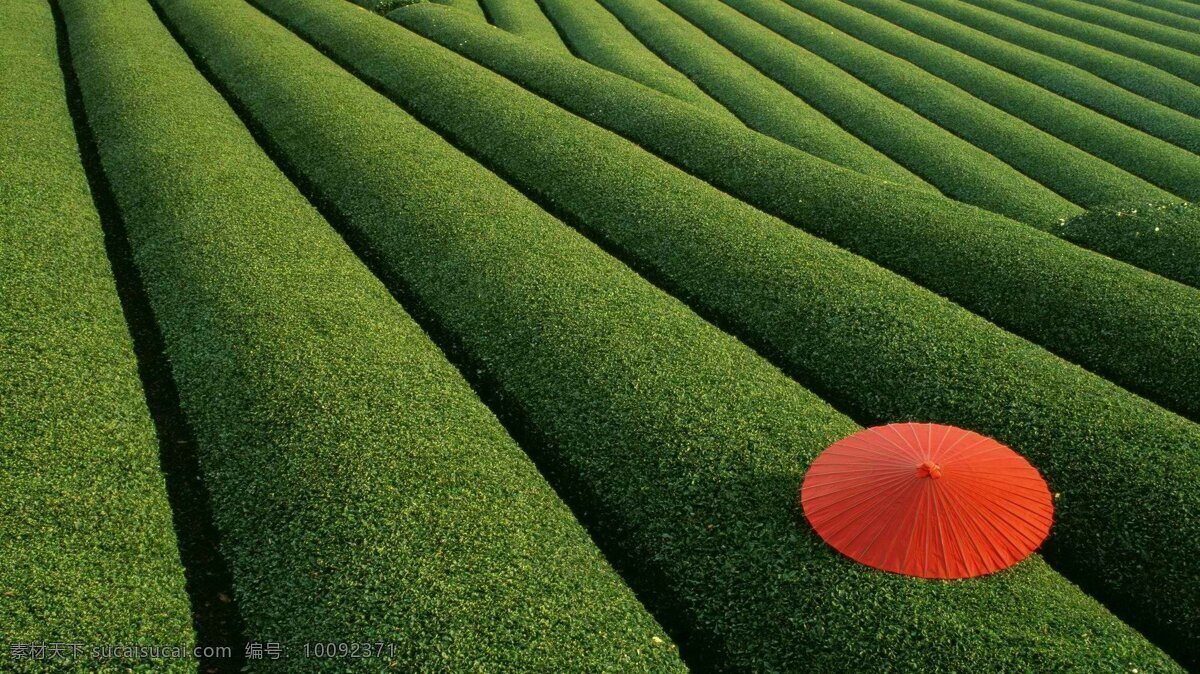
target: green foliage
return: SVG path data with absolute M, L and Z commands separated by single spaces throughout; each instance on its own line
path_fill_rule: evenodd
M 1051 91 L 1192 152 L 1200 152 L 1200 120 L 1115 85 L 1083 69 L 1018 46 L 907 3 L 888 0 L 844 0 L 848 4 L 870 12 L 908 30 L 1011 73 Z M 951 64 L 930 62 L 925 67 L 939 66 L 955 67 Z
M 477 18 L 486 18 L 480 5 L 478 0 L 432 0 L 433 2 L 462 10 Z
M 548 17 L 553 21 L 576 54 L 594 64 L 692 104 L 707 111 L 722 115 L 731 115 L 726 109 L 707 95 L 685 76 L 665 63 L 627 30 L 614 16 L 598 3 L 582 3 L 577 0 L 541 0 Z
M 1125 14 L 1183 30 L 1200 31 L 1200 5 L 1180 0 L 1143 0 L 1137 3 L 1130 0 L 1089 0 L 1091 4 Z
M 81 160 L 56 47 L 56 28 L 50 5 L 43 0 L 11 0 L 0 14 L 0 331 L 0 631 L 5 671 L 92 670 L 97 661 L 11 661 L 9 646 L 23 643 L 144 644 L 192 645 L 194 638 L 189 604 L 153 424 L 142 389 L 132 343 L 105 248 L 104 236 Z M 161 670 L 195 671 L 195 659 L 162 664 Z M 147 664 L 133 660 L 108 662 L 108 666 L 143 669 Z
M 1081 68 L 1123 88 L 1154 101 L 1196 117 L 1200 115 L 1200 89 L 1190 82 L 1145 63 L 1078 41 L 1057 34 L 992 11 L 988 11 L 958 0 L 906 0 L 907 4 L 915 5 L 1013 44 Z
M 961 138 L 967 140 L 1078 205 L 1085 207 L 1167 199 L 1172 195 L 973 96 L 949 82 L 885 51 L 848 35 L 800 11 L 776 0 L 726 0 L 727 4 L 837 66 Z M 1171 179 L 1176 188 L 1191 194 L 1199 194 L 1194 165 L 1171 173 L 1160 171 L 1155 175 Z M 702 11 L 704 5 L 716 5 L 721 0 L 666 0 L 667 4 L 689 14 Z M 1200 164 L 1200 157 L 1162 143 L 1196 164 Z M 960 67 L 968 61 L 959 54 L 946 50 Z M 1098 125 L 1098 121 L 1107 119 L 1084 111 L 1091 124 Z M 1153 158 L 1140 157 L 1140 166 L 1153 166 Z M 824 17 L 837 12 L 820 12 Z M 1193 168 L 1191 177 L 1184 169 Z M 1124 132 L 1116 137 L 1126 139 Z
M 1200 3 L 1191 2 L 1187 0 L 1141 0 L 1137 3 L 1129 2 L 1123 2 L 1119 5 L 1122 11 L 1133 12 L 1129 5 L 1135 4 L 1140 8 L 1146 8 L 1151 7 L 1163 10 L 1172 14 L 1200 21 Z M 1096 0 L 1096 4 L 1117 8 L 1116 0 L 1109 0 L 1109 2 L 1103 2 Z
M 536 206 L 394 105 L 267 20 L 231 0 L 163 2 L 185 36 L 287 164 L 344 218 L 346 228 L 363 241 L 391 284 L 406 287 L 492 379 L 502 397 L 542 439 L 539 448 L 577 478 L 596 501 L 590 510 L 640 581 L 652 572 L 663 579 L 649 594 L 669 598 L 697 647 L 709 647 L 713 666 L 740 669 L 839 669 L 851 658 L 903 668 L 965 669 L 1108 667 L 1172 666 L 1035 558 L 1011 571 L 964 584 L 929 582 L 871 571 L 837 556 L 797 521 L 791 506 L 804 465 L 830 440 L 856 427 L 730 336 L 726 336 Z M 643 169 L 607 152 L 574 155 L 598 177 L 625 169 L 629 200 L 647 205 L 646 216 L 610 233 L 616 246 L 643 237 L 647 245 L 690 255 L 702 242 L 657 235 L 677 208 L 697 231 L 746 243 L 707 248 L 732 265 L 745 253 L 779 243 L 797 260 L 798 278 L 811 268 L 818 297 L 846 294 L 840 271 L 852 264 L 863 274 L 850 285 L 861 295 L 903 286 L 937 307 L 950 305 L 852 256 L 752 210 L 642 153 L 660 167 L 662 180 L 648 180 Z M 494 97 L 497 78 L 423 39 L 341 5 L 320 0 L 270 0 L 262 5 L 342 58 L 356 62 L 377 86 L 405 90 L 404 103 L 427 114 L 454 89 L 511 125 L 510 108 Z M 525 111 L 522 126 L 546 130 L 562 143 L 556 120 L 511 86 L 502 93 Z M 507 132 L 496 138 L 514 154 L 550 157 L 520 144 Z M 547 173 L 572 172 L 572 162 L 542 164 Z M 678 189 L 670 200 L 647 199 L 662 188 Z
M 911 66 L 871 51 L 878 58 L 864 59 L 860 54 L 852 60 L 871 70 L 871 80 L 886 90 L 895 89 L 906 102 L 932 99 L 935 88 L 947 92 L 941 104 L 931 103 L 936 109 L 943 105 L 960 114 L 938 115 L 955 119 L 994 119 L 993 132 L 978 135 L 1020 156 L 1028 156 L 1031 168 L 1047 163 L 1055 168 L 1032 174 L 1057 191 L 1086 206 L 1101 203 L 1126 203 L 1147 192 L 1145 184 L 1112 167 L 1119 167 L 1175 195 L 1192 200 L 1200 199 L 1200 155 L 1136 131 L 1120 122 L 965 55 L 907 31 L 863 11 L 834 0 L 789 0 L 795 7 L 879 49 L 906 60 Z M 808 46 L 819 40 L 837 53 L 857 54 L 859 49 L 838 33 L 827 39 L 828 27 L 810 20 L 804 13 L 784 10 L 770 15 L 795 32 L 796 38 Z M 986 106 L 977 105 L 967 93 L 1111 164 L 1053 145 L 1047 152 L 1036 149 L 1043 136 Z M 1178 115 L 1193 122 L 1186 125 L 1193 150 L 1200 147 L 1200 120 Z M 1016 125 L 1026 132 L 1011 134 L 1007 143 L 998 140 Z M 736 4 L 748 2 L 759 8 L 759 0 L 730 0 Z M 961 89 L 938 84 L 935 76 Z M 815 25 L 823 28 L 814 35 L 808 30 Z M 988 114 L 974 115 L 973 109 L 982 109 Z M 1026 165 L 1012 160 L 1019 168 Z M 996 153 L 1006 159 L 1010 154 Z
M 286 671 L 416 669 L 434 664 L 451 670 L 530 667 L 547 671 L 578 671 L 610 668 L 683 669 L 664 633 L 605 560 L 532 463 L 433 343 L 258 146 L 246 128 L 141 0 L 63 0 L 87 110 L 165 341 L 185 410 L 196 431 L 202 466 L 250 640 L 283 642 L 292 659 L 271 663 Z M 303 642 L 396 643 L 395 658 L 303 662 Z
M 964 0 L 971 4 L 1018 20 L 1031 25 L 1109 52 L 1123 55 L 1175 75 L 1195 85 L 1200 85 L 1200 57 L 1183 51 L 1138 38 L 1109 28 L 1066 16 L 1017 0 Z
M 818 56 L 798 46 L 722 3 L 661 0 L 729 49 L 812 105 L 837 123 L 939 189 L 944 195 L 1029 223 L 1047 224 L 1082 212 L 1079 207 L 980 148 L 946 130 Z
M 350 0 L 363 8 L 376 12 L 383 13 L 401 7 L 409 6 L 415 4 L 419 4 L 427 0 Z
M 307 662 L 304 669 L 682 671 L 685 666 L 641 596 L 700 669 L 841 671 L 849 663 L 906 670 L 1176 670 L 1175 662 L 1107 611 L 1111 609 L 1189 667 L 1199 664 L 1200 427 L 1147 399 L 1200 419 L 1200 292 L 1108 258 L 1105 254 L 1200 287 L 1200 216 L 1072 144 L 1190 197 L 1200 160 L 991 67 L 995 66 L 1193 150 L 1200 88 L 1142 63 L 961 3 L 911 2 L 993 33 L 992 37 L 901 3 L 788 1 L 893 54 L 889 56 L 777 2 L 692 0 L 648 0 L 485 0 L 491 19 L 550 48 L 487 26 L 477 0 L 372 0 L 254 0 L 287 28 L 239 0 L 60 0 L 103 178 L 111 182 L 199 451 L 249 639 L 287 643 L 295 670 L 304 641 L 394 642 L 393 659 Z M 195 638 L 151 420 L 123 310 L 128 280 L 92 202 L 58 60 L 54 17 L 44 0 L 14 0 L 0 25 L 0 481 L 0 633 L 13 640 L 191 644 Z M 907 420 L 947 422 L 991 434 L 1032 459 L 1059 495 L 1047 556 L 968 582 L 931 582 L 876 572 L 841 558 L 818 539 L 793 506 L 805 465 L 824 447 L 859 427 L 825 399 L 866 423 Z M 1195 78 L 1200 58 L 1117 32 L 1125 29 L 1185 48 L 1200 38 L 1166 26 L 1192 20 L 1121 0 L 971 0 Z M 190 661 L 58 662 L 58 669 L 195 669 Z M 536 467 L 425 332 L 429 330 L 521 438 Z M 953 133 L 963 135 L 1080 203 L 1144 200 L 1086 212 Z M 1176 109 L 1171 111 L 1021 46 L 1068 61 Z M 879 14 L 992 64 L 987 66 L 859 11 Z M 919 175 L 953 197 L 1033 223 L 1046 232 L 940 196 Z M 1059 137 L 1055 139 L 963 93 L 949 81 Z M 568 56 L 558 28 L 579 54 L 633 81 Z M 155 15 L 156 7 L 193 53 L 195 65 Z M 753 15 L 817 53 L 799 47 L 726 5 Z M 415 3 L 390 15 L 428 40 L 373 15 Z M 622 581 L 593 543 L 589 530 L 626 576 Z
M 1200 55 L 1200 34 L 1196 33 L 1200 23 L 1194 21 L 1185 24 L 1183 28 L 1167 26 L 1154 21 L 1132 16 L 1092 2 L 1079 2 L 1075 0 L 1025 0 L 1030 4 L 1069 17 L 1124 33 L 1134 37 L 1195 54 Z M 1160 18 L 1165 15 L 1169 19 L 1173 16 L 1168 13 L 1159 12 L 1154 15 Z M 1124 7 L 1130 5 L 1137 7 L 1136 3 L 1127 2 L 1120 5 Z M 1153 12 L 1148 8 L 1144 8 L 1142 12 Z
M 797 96 L 744 61 L 656 0 L 601 0 L 630 30 L 666 60 L 685 73 L 752 128 L 821 158 L 871 176 L 916 187 L 933 188 L 891 159 L 845 130 Z
M 738 198 L 914 280 L 997 323 L 1153 399 L 1200 419 L 1200 403 L 1192 393 L 1200 370 L 1200 303 L 1196 292 L 1048 236 L 1029 227 L 947 199 L 855 175 L 745 129 L 731 125 L 574 60 L 558 58 L 517 39 L 482 30 L 442 10 L 413 8 L 390 15 L 444 45 L 467 53 L 580 116 L 619 133 Z M 527 94 L 525 105 L 562 119 L 563 136 L 575 134 L 612 147 L 612 140 Z M 502 94 L 488 93 L 489 111 L 507 96 L 522 97 L 523 91 Z M 505 153 L 492 160 L 496 165 L 520 161 L 523 154 Z M 1152 266 L 1160 264 L 1144 255 L 1132 258 Z M 1175 267 L 1171 258 L 1160 262 L 1165 273 Z M 547 126 L 537 128 L 538 137 L 546 137 Z M 1096 340 L 1097 335 L 1112 335 L 1114 339 Z
M 1200 577 L 1177 562 L 1200 555 L 1200 527 L 1188 525 L 1200 507 L 1200 428 L 867 263 L 803 234 L 672 169 L 634 147 L 505 81 L 442 56 L 417 57 L 419 41 L 378 28 L 352 28 L 332 21 L 320 32 L 304 23 L 308 35 L 483 161 L 556 209 L 640 270 L 744 337 L 820 393 L 873 421 L 934 419 L 988 432 L 1033 458 L 1059 491 L 1070 490 L 1070 506 L 1061 510 L 1055 537 L 1055 562 L 1140 624 L 1183 644 L 1197 631 L 1187 596 Z M 632 87 L 609 86 L 614 77 L 588 66 L 529 49 L 520 69 L 521 44 L 485 33 L 441 10 L 411 9 L 391 15 L 436 36 L 439 19 L 458 27 L 440 34 L 484 62 L 500 61 L 546 90 L 560 90 L 556 102 L 583 116 L 607 120 L 619 115 L 643 147 L 672 147 L 730 193 L 748 195 L 773 210 L 795 203 L 796 221 L 815 231 L 853 233 L 836 241 L 937 271 L 946 286 L 967 287 L 1010 315 L 1038 317 L 1020 326 L 1060 347 L 1093 348 L 1095 333 L 1121 335 L 1126 345 L 1105 344 L 1103 352 L 1171 350 L 1171 356 L 1157 364 L 1162 378 L 1187 368 L 1189 374 L 1173 382 L 1185 402 L 1196 376 L 1200 328 L 1200 293 L 1085 251 L 1035 230 L 938 197 L 870 181 L 826 166 L 793 150 L 647 91 L 640 101 Z M 953 243 L 934 256 L 914 255 L 924 247 L 895 240 L 893 230 Z M 1134 461 L 1156 466 L 1143 474 L 1129 475 Z M 1075 328 L 1074 342 L 1054 339 L 1063 328 Z M 1135 337 L 1137 329 L 1157 319 L 1154 332 Z M 1156 303 L 1173 296 L 1169 310 Z M 1086 459 L 1074 448 L 1089 447 Z
M 554 26 L 542 11 L 537 0 L 479 0 L 493 24 L 509 32 L 529 39 L 564 53 L 570 53 Z
M 1052 230 L 1059 236 L 1095 249 L 1112 257 L 1128 260 L 1136 264 L 1145 262 L 1153 265 L 1160 274 L 1195 287 L 1200 287 L 1200 208 L 1193 204 L 1147 204 L 1134 207 L 1096 209 L 1062 222 Z

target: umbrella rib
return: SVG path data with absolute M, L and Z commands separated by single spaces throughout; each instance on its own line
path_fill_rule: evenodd
M 894 503 L 892 503 L 882 497 L 904 492 L 906 481 L 898 481 L 895 485 L 891 486 L 887 492 L 880 491 L 874 492 L 875 500 L 874 505 L 864 513 L 860 514 L 859 519 L 867 517 L 868 514 L 875 515 L 858 531 L 860 532 L 845 543 L 847 547 L 864 531 L 866 530 L 883 516 Z
M 901 562 L 900 568 L 904 569 L 908 568 L 908 563 L 911 556 L 914 545 L 914 541 L 920 529 L 920 526 L 914 526 L 912 535 L 909 537 L 909 541 L 903 558 Z M 923 503 L 918 495 L 916 507 L 914 510 L 915 514 L 914 521 L 919 524 L 921 520 L 921 514 L 923 510 Z
M 961 443 L 951 447 L 958 452 L 951 455 L 947 455 L 946 460 L 950 461 L 952 458 L 955 462 L 959 462 L 977 456 L 993 449 L 993 444 L 1003 447 L 991 439 L 984 436 L 976 436 L 975 442 L 967 447 L 962 447 Z M 971 450 L 979 450 L 969 454 L 962 454 Z
M 1000 492 L 989 490 L 980 490 L 977 494 L 978 497 L 985 499 L 994 510 L 1003 512 L 1011 516 L 1021 520 L 1028 524 L 1035 525 L 1035 523 L 1028 520 L 1023 514 L 1028 513 L 1032 510 L 1027 507 L 1023 507 L 1018 503 L 1009 498 L 1007 492 Z M 1038 505 L 1044 505 L 1046 501 L 1039 501 Z M 1050 494 L 1046 493 L 1047 501 Z
M 959 498 L 961 508 L 970 512 L 972 516 L 965 518 L 977 535 L 971 538 L 980 554 L 980 559 L 986 563 L 990 569 L 1003 568 L 1003 561 L 1008 555 L 994 544 L 992 536 L 999 533 L 992 522 L 986 517 L 987 513 L 980 510 L 976 502 L 971 499 Z M 985 553 L 980 541 L 986 543 L 986 547 L 990 550 L 990 554 Z M 959 486 L 955 484 L 954 489 L 958 490 Z
M 849 518 L 836 518 L 843 521 L 836 529 L 830 528 L 824 537 L 828 540 L 835 537 L 850 523 L 854 521 Z M 878 489 L 870 495 L 861 499 L 849 508 L 843 508 L 836 514 L 846 514 L 861 503 L 869 500 L 871 496 L 877 495 L 881 493 Z M 892 494 L 899 492 L 903 486 L 902 480 L 896 479 L 894 485 L 889 486 L 887 493 Z M 840 499 L 837 501 L 826 503 L 820 511 L 823 512 L 836 503 L 846 500 Z M 867 511 L 873 513 L 873 509 Z M 821 518 L 824 523 L 825 518 Z
M 959 555 L 959 565 L 962 570 L 961 576 L 967 576 L 971 574 L 972 568 L 971 562 L 967 555 L 962 543 L 962 539 L 965 532 L 962 531 L 962 522 L 959 514 L 948 502 L 947 513 L 947 520 L 953 519 L 954 524 L 951 529 L 955 532 L 953 539 Z M 947 493 L 940 495 L 950 501 L 950 494 L 948 490 Z
M 1004 501 L 998 501 L 989 494 L 976 492 L 976 495 L 979 499 L 986 500 L 992 512 L 1002 512 L 1007 513 L 1025 522 L 1025 519 L 1020 517 L 1018 513 L 1013 512 L 1012 508 L 1002 506 Z M 1012 538 L 1006 532 L 1014 529 L 1012 525 L 1004 526 L 1004 529 L 991 523 L 992 529 L 1012 543 Z M 1017 548 L 1027 546 L 1032 541 L 1026 541 L 1018 546 L 1013 546 Z
M 884 442 L 898 450 L 897 453 L 909 458 L 914 458 L 911 446 L 898 444 L 893 439 L 888 437 L 875 428 L 866 429 L 877 436 Z M 900 426 L 899 424 L 896 425 L 882 427 L 890 429 L 896 426 Z
M 840 481 L 837 483 L 849 482 L 857 484 L 861 484 L 864 488 L 851 491 L 842 490 L 841 497 L 832 500 L 828 500 L 828 494 L 822 493 L 809 498 L 825 500 L 825 507 L 835 505 L 849 499 L 854 498 L 860 495 L 865 491 L 873 492 L 882 485 L 889 485 L 895 482 L 905 480 L 908 476 L 902 475 L 897 475 L 895 476 L 883 476 L 878 479 L 869 481 L 849 480 Z M 826 486 L 831 483 L 823 483 L 808 488 L 813 489 Z M 804 503 L 804 494 L 802 493 L 801 498 Z
M 854 451 L 869 452 L 880 457 L 892 460 L 896 460 L 898 456 L 903 456 L 902 452 L 890 451 L 880 446 L 876 443 L 870 443 L 864 438 L 858 437 L 861 433 L 843 439 L 828 449 L 826 456 L 840 456 L 848 450 L 852 452 Z M 883 437 L 884 442 L 888 440 Z
M 936 489 L 934 497 L 944 509 L 944 515 L 939 522 L 944 521 L 946 528 L 950 533 L 950 539 L 954 542 L 959 554 L 958 562 L 961 567 L 967 567 L 967 561 L 961 546 L 960 537 L 957 533 L 957 528 L 953 523 L 957 515 L 948 490 L 944 489 Z M 945 537 L 943 537 L 942 545 L 943 559 L 949 559 L 949 545 L 947 545 Z M 946 567 L 949 571 L 949 563 Z

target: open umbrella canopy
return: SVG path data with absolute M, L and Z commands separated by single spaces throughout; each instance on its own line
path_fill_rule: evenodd
M 829 446 L 810 466 L 800 491 L 804 514 L 820 536 L 836 550 L 861 563 L 881 570 L 928 578 L 963 578 L 989 574 L 1017 563 L 1037 549 L 1048 535 L 1053 516 L 1053 500 L 1043 478 L 1031 464 L 1011 449 L 987 437 L 959 428 L 936 424 L 903 423 L 864 429 Z

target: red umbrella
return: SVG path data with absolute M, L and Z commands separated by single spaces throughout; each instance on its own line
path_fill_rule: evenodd
M 964 578 L 987 574 L 1016 564 L 1037 549 L 1048 535 L 1053 515 L 1052 497 L 1040 473 L 1017 453 L 992 439 L 956 427 L 933 424 L 903 423 L 866 429 L 834 443 L 818 456 L 807 472 L 801 490 L 801 502 L 806 517 L 820 536 L 836 550 L 865 565 L 891 572 L 929 578 Z

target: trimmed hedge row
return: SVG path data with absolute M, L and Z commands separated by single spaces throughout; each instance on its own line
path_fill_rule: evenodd
M 609 12 L 597 3 L 581 3 L 576 0 L 541 0 L 542 7 L 577 55 L 596 65 L 693 104 L 704 110 L 724 116 L 732 116 L 727 109 L 707 95 L 684 75 L 665 63 L 635 37 Z
M 1071 489 L 1071 509 L 1061 509 L 1056 534 L 1057 559 L 1071 575 L 1168 642 L 1200 632 L 1184 597 L 1200 580 L 1200 565 L 1179 564 L 1200 554 L 1200 523 L 1192 525 L 1200 500 L 1200 427 L 1068 364 L 916 286 L 726 196 L 618 138 L 493 75 L 388 28 L 288 5 L 278 14 L 429 123 L 559 211 L 646 274 L 747 339 L 808 384 L 873 421 L 933 418 L 994 434 L 1034 459 L 1060 490 Z M 1022 245 L 1049 241 L 1081 261 L 1123 276 L 1156 281 L 1139 291 L 1136 283 L 1090 302 L 1125 301 L 1155 286 L 1169 292 L 1180 287 L 1081 250 L 1012 222 L 1008 225 L 1030 236 Z M 1176 301 L 1196 322 L 1172 327 L 1191 336 L 1192 351 L 1175 355 L 1194 361 L 1200 339 L 1200 293 L 1189 291 Z M 718 132 L 703 133 L 726 158 L 770 156 Z M 637 97 L 593 79 L 582 88 L 626 101 L 621 108 L 594 101 L 595 109 L 641 108 Z M 436 8 L 414 8 L 402 14 L 455 20 Z M 1144 459 L 1158 466 L 1144 475 L 1130 476 L 1127 465 Z M 666 97 L 648 92 L 648 96 L 703 119 L 718 122 Z M 852 196 L 871 191 L 862 178 L 840 188 Z M 811 202 L 809 195 L 769 185 L 792 202 Z M 568 70 L 547 70 L 547 81 L 571 81 Z M 447 41 L 460 45 L 478 42 L 468 30 Z M 921 227 L 937 226 L 928 209 L 922 209 Z M 518 51 L 498 40 L 498 54 Z M 541 121 L 535 130 L 522 123 L 531 117 Z M 574 61 L 606 79 L 620 79 Z M 1144 494 L 1161 491 L 1153 506 Z M 1073 449 L 1088 446 L 1087 459 Z
M 837 66 L 961 138 L 967 140 L 1083 208 L 1171 199 L 1171 194 L 980 99 L 940 77 L 868 43 L 855 38 L 778 0 L 724 0 L 725 4 L 746 15 L 735 18 L 744 22 L 752 19 Z M 1200 184 L 1185 170 L 1171 171 L 1171 165 L 1162 166 L 1160 157 L 1157 176 L 1177 189 L 1200 195 Z M 716 12 L 706 11 L 705 6 L 719 6 L 722 0 L 663 0 L 686 16 L 705 16 L 718 21 Z M 1138 156 L 1137 165 L 1147 171 L 1154 162 L 1152 157 Z M 1164 144 L 1168 148 L 1200 164 L 1200 157 Z M 1083 110 L 1093 127 L 1106 118 Z M 1124 156 L 1131 148 L 1116 148 L 1114 138 L 1105 138 L 1114 151 Z M 950 60 L 964 64 L 967 58 L 948 49 Z M 1075 132 L 1076 139 L 1088 132 Z M 735 19 L 733 11 L 727 21 Z
M 661 629 L 611 568 L 535 467 L 436 346 L 264 153 L 142 0 L 64 0 L 87 110 L 180 386 L 181 400 L 198 436 L 201 463 L 250 640 L 283 642 L 291 659 L 271 663 L 294 672 L 305 642 L 396 643 L 396 652 L 377 658 L 338 660 L 338 671 L 440 667 L 451 669 L 530 667 L 550 671 L 594 670 L 614 667 L 683 670 Z
M 660 56 L 697 82 L 711 95 L 730 109 L 749 127 L 824 159 L 867 175 L 915 187 L 935 189 L 899 164 L 842 128 L 787 89 L 753 67 L 655 0 L 599 0 L 633 33 Z
M 1200 34 L 1196 34 L 1198 22 L 1192 22 L 1184 28 L 1166 26 L 1151 20 L 1131 16 L 1112 9 L 1072 0 L 1025 0 L 1027 3 L 1058 14 L 1096 25 L 1105 27 L 1138 38 L 1194 54 L 1200 55 Z
M 462 10 L 473 16 L 480 18 L 486 18 L 482 8 L 477 0 L 432 0 L 433 2 Z
M 366 9 L 373 11 L 382 13 L 395 8 L 423 1 L 424 0 L 349 0 Z
M 1018 20 L 1023 22 L 1110 52 L 1114 52 L 1166 71 L 1194 84 L 1200 85 L 1200 57 L 1183 51 L 1138 38 L 1107 28 L 1052 12 L 1017 0 L 963 0 L 968 3 Z
M 841 69 L 719 2 L 700 5 L 658 0 L 678 12 L 717 41 L 771 77 L 842 126 L 951 197 L 1022 221 L 1044 225 L 1079 213 L 1082 209 L 1004 162 L 853 77 Z
M 1163 25 L 1186 31 L 1200 32 L 1200 6 L 1174 0 L 1145 0 L 1141 2 L 1133 2 L 1129 0 L 1089 0 L 1090 4 Z
M 1129 125 L 1193 152 L 1200 153 L 1200 120 L 1117 86 L 1087 71 L 1027 49 L 1009 43 L 983 32 L 957 23 L 932 12 L 900 2 L 885 0 L 843 0 L 848 4 L 871 13 L 904 28 L 1029 81 Z
M 1081 68 L 1130 91 L 1167 106 L 1194 116 L 1200 116 L 1200 89 L 1190 82 L 1145 63 L 1089 45 L 1025 23 L 1021 21 L 956 0 L 905 0 L 906 4 L 915 5 L 1014 44 Z
M 1128 260 L 1134 263 L 1151 262 L 1163 276 L 1200 288 L 1200 208 L 1191 203 L 1177 204 L 1152 204 L 1114 209 L 1097 209 L 1060 223 L 1052 231 L 1060 236 L 1073 240 L 1086 240 L 1096 250 L 1115 258 Z
M 554 26 L 540 8 L 537 0 L 479 0 L 493 24 L 506 31 L 529 39 L 564 53 L 570 53 Z
M 744 201 L 908 277 L 1007 328 L 1172 407 L 1200 418 L 1200 404 L 1191 393 L 1200 369 L 1196 348 L 1200 343 L 1200 293 L 1082 249 L 1021 224 L 937 196 L 879 182 L 835 167 L 753 132 L 701 114 L 584 63 L 555 56 L 515 39 L 480 29 L 437 9 L 411 8 L 388 15 L 445 46 L 466 53 L 574 113 L 614 131 Z M 592 133 L 586 123 L 564 121 L 576 134 Z M 554 110 L 527 95 L 525 105 Z M 1161 263 L 1165 272 L 1175 268 L 1174 258 Z M 1097 333 L 1117 337 L 1097 344 Z
M 1183 0 L 1141 0 L 1140 4 L 1157 8 L 1177 15 L 1194 19 L 1200 20 L 1200 4 Z
M 5 671 L 88 670 L 100 665 L 92 659 L 19 660 L 9 656 L 9 647 L 29 643 L 144 644 L 194 645 L 191 611 L 159 454 L 159 443 L 139 377 L 138 364 L 78 146 L 57 48 L 56 21 L 46 0 L 12 0 L 0 12 L 0 200 L 0 548 L 0 627 Z M 156 670 L 196 671 L 195 658 L 156 662 Z M 133 658 L 105 662 L 107 667 L 144 669 L 150 664 Z
M 806 462 L 825 444 L 857 427 L 749 350 L 643 280 L 392 104 L 279 27 L 233 0 L 172 0 L 167 6 L 181 30 L 295 170 L 345 218 L 346 226 L 363 240 L 391 283 L 406 286 L 490 376 L 503 397 L 544 440 L 538 444 L 591 492 L 597 528 L 630 563 L 634 579 L 661 578 L 646 588 L 671 598 L 701 667 L 760 670 L 838 667 L 848 660 L 907 668 L 1015 667 L 1033 658 L 1052 667 L 1172 666 L 1167 660 L 1036 558 L 1008 572 L 969 583 L 932 583 L 868 570 L 837 555 L 796 521 L 795 490 Z M 263 3 L 295 26 L 363 41 L 366 29 L 401 35 L 400 29 L 338 3 L 282 1 Z M 411 37 L 406 46 L 377 60 L 393 74 L 430 84 L 428 77 L 456 79 L 463 62 L 430 43 Z M 827 244 L 814 241 L 821 254 L 851 259 Z M 390 71 L 400 61 L 413 67 Z
M 829 35 L 828 26 L 810 20 L 805 13 L 927 71 L 919 74 L 909 65 L 871 72 L 876 83 L 886 79 L 910 101 L 928 98 L 933 88 L 923 83 L 932 75 L 1108 163 L 1089 161 L 1058 167 L 1068 173 L 1081 173 L 1078 177 L 1064 181 L 1056 169 L 1053 186 L 1064 185 L 1060 193 L 1071 196 L 1065 186 L 1081 183 L 1076 189 L 1092 196 L 1091 189 L 1105 189 L 1101 181 L 1089 186 L 1086 168 L 1098 167 L 1098 177 L 1122 187 L 1130 183 L 1126 174 L 1111 170 L 1114 165 L 1177 196 L 1200 201 L 1200 155 L 1151 136 L 948 47 L 939 44 L 837 0 L 787 0 L 801 12 L 769 12 L 773 24 L 806 43 L 818 39 L 836 53 L 856 54 L 858 47 L 840 34 L 823 39 L 813 37 L 810 27 L 820 26 L 819 36 Z M 1191 119 L 1192 146 L 1200 149 L 1200 120 Z M 957 90 L 943 104 L 955 106 L 955 101 L 967 98 L 972 107 L 981 107 Z M 1089 206 L 1122 199 L 1115 193 L 1083 204 Z M 735 6 L 766 7 L 757 0 L 729 0 Z M 861 66 L 868 69 L 880 62 L 895 66 L 899 62 L 881 57 Z M 1043 162 L 1056 163 L 1054 152 L 1046 152 Z M 1003 135 L 998 119 L 995 130 Z M 1039 163 L 1031 158 L 1030 166 Z

